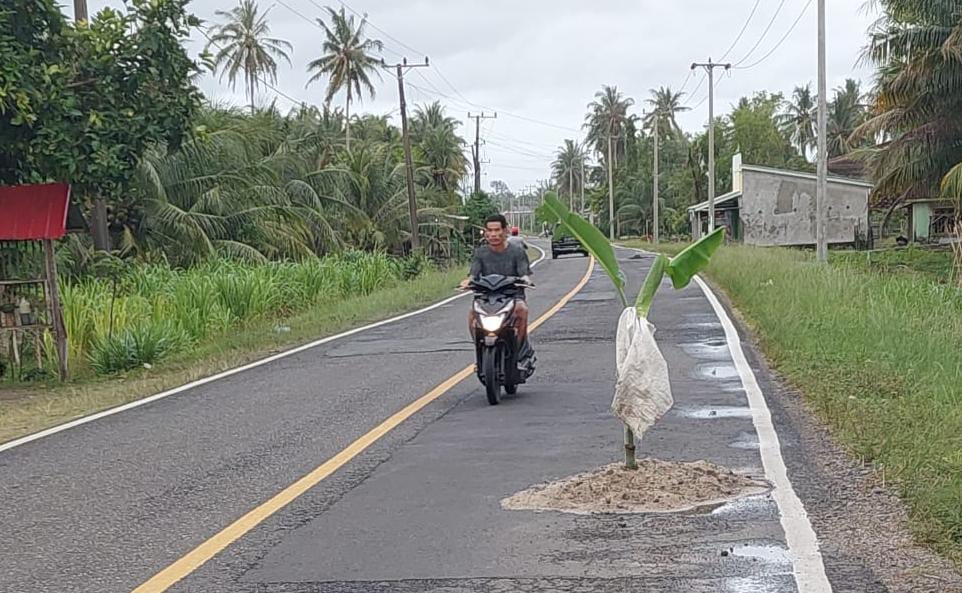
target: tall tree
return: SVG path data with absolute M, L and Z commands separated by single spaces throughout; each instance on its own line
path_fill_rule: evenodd
M 436 101 L 427 105 L 416 106 L 414 114 L 410 122 L 410 129 L 412 141 L 419 142 L 430 129 L 442 129 L 454 132 L 461 122 L 456 119 L 445 114 L 445 109 L 440 102 Z
M 676 119 L 676 114 L 691 110 L 681 102 L 685 92 L 674 92 L 668 87 L 661 87 L 657 89 L 651 89 L 651 97 L 645 101 L 651 108 L 644 121 L 645 127 L 651 129 L 653 124 L 657 120 L 661 136 L 666 136 L 671 133 L 682 134 Z
M 860 143 L 856 142 L 852 136 L 855 131 L 866 119 L 867 114 L 859 83 L 852 79 L 848 79 L 843 86 L 836 89 L 834 97 L 828 106 L 827 138 L 829 158 L 832 158 L 848 154 L 859 147 Z
M 92 223 L 96 248 L 109 249 L 109 209 L 124 195 L 135 175 L 139 161 L 151 145 L 163 144 L 176 149 L 185 135 L 202 97 L 191 81 L 197 67 L 181 45 L 199 21 L 186 11 L 187 0 L 159 0 L 130 3 L 125 13 L 106 8 L 84 25 L 68 24 L 53 0 L 9 0 L 0 11 L 0 180 L 11 183 L 57 180 L 70 181 L 77 195 L 93 198 Z
M 586 142 L 594 146 L 602 161 L 607 163 L 608 145 L 609 136 L 612 138 L 613 156 L 613 165 L 623 159 L 629 138 L 634 135 L 636 116 L 627 112 L 634 104 L 634 99 L 626 98 L 616 87 L 604 85 L 601 91 L 595 93 L 595 100 L 588 105 L 589 110 L 584 126 L 588 130 Z
M 873 108 L 876 115 L 858 129 L 857 138 L 885 138 L 871 162 L 876 184 L 873 196 L 878 199 L 900 201 L 907 198 L 936 196 L 941 184 L 946 195 L 962 200 L 962 164 L 962 4 L 953 0 L 879 0 L 882 17 L 873 29 L 866 55 L 879 68 Z
M 807 157 L 809 150 L 813 148 L 816 140 L 816 122 L 817 108 L 815 96 L 812 92 L 810 84 L 794 88 L 792 99 L 783 103 L 783 110 L 779 117 L 779 122 L 783 131 L 802 155 Z
M 325 38 L 322 44 L 322 55 L 308 64 L 308 71 L 314 74 L 309 80 L 308 85 L 324 78 L 328 80 L 324 103 L 329 104 L 335 94 L 342 90 L 346 91 L 345 105 L 346 147 L 350 150 L 350 108 L 355 95 L 360 100 L 365 89 L 373 99 L 376 91 L 371 81 L 371 74 L 376 73 L 380 76 L 378 69 L 383 61 L 378 55 L 384 48 L 381 40 L 367 38 L 365 34 L 366 18 L 356 22 L 353 16 L 347 16 L 343 6 L 339 12 L 327 6 L 330 20 L 330 24 L 319 18 L 318 23 L 324 28 Z
M 454 191 L 462 177 L 467 173 L 467 161 L 464 151 L 465 142 L 455 132 L 453 127 L 446 126 L 428 127 L 420 136 L 417 143 L 418 160 L 422 169 L 427 173 L 430 184 L 444 192 Z
M 568 198 L 570 206 L 573 210 L 576 206 L 576 195 L 580 190 L 582 182 L 582 174 L 585 155 L 582 147 L 570 139 L 566 139 L 564 146 L 559 149 L 552 164 L 552 175 L 555 187 L 559 190 L 559 195 Z
M 268 10 L 262 15 L 258 14 L 258 4 L 253 0 L 241 0 L 240 4 L 229 11 L 216 11 L 215 15 L 227 21 L 216 26 L 206 48 L 208 51 L 212 46 L 217 50 L 214 56 L 214 67 L 221 69 L 221 80 L 226 76 L 233 89 L 239 74 L 243 73 L 245 90 L 250 102 L 251 114 L 255 108 L 255 94 L 264 76 L 273 84 L 277 79 L 277 62 L 275 58 L 285 60 L 290 66 L 291 62 L 288 52 L 293 51 L 293 46 L 285 40 L 270 37 L 270 29 L 267 19 Z

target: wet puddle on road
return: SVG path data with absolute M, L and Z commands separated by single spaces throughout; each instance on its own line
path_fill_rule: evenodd
M 771 545 L 760 545 L 746 544 L 744 545 L 736 545 L 730 550 L 733 556 L 753 559 L 766 562 L 766 563 L 790 565 L 793 561 L 789 550 L 779 546 Z
M 697 368 L 697 376 L 702 378 L 719 379 L 733 379 L 739 377 L 738 371 L 733 365 L 727 364 L 721 365 L 702 365 Z
M 738 449 L 751 450 L 757 450 L 760 448 L 760 444 L 757 435 L 745 432 L 741 432 L 735 441 L 729 444 L 729 447 Z
M 678 409 L 676 413 L 681 416 L 689 418 L 702 419 L 731 418 L 752 418 L 752 410 L 748 407 L 740 407 L 718 406 L 716 407 L 708 407 L 692 409 Z
M 705 341 L 682 343 L 678 345 L 684 352 L 693 357 L 703 359 L 723 359 L 730 358 L 730 353 L 727 345 L 724 340 L 715 339 Z

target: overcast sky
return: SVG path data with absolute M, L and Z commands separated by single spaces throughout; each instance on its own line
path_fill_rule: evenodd
M 487 0 L 350 0 L 347 9 L 369 14 L 369 35 L 385 42 L 384 58 L 390 63 L 403 57 L 420 62 L 428 54 L 432 67 L 412 70 L 405 79 L 409 104 L 441 100 L 451 115 L 464 120 L 460 132 L 473 141 L 474 127 L 466 112 L 497 110 L 499 118 L 483 122 L 484 188 L 494 179 L 504 180 L 516 191 L 547 177 L 553 152 L 567 138 L 580 138 L 586 106 L 603 84 L 614 85 L 636 101 L 635 112 L 642 113 L 651 88 L 663 85 L 685 89 L 691 110 L 679 119 L 685 130 L 694 131 L 702 127 L 708 116 L 707 85 L 700 74 L 689 76 L 691 61 L 726 60 L 743 66 L 720 76 L 716 94 L 716 113 L 726 113 L 739 97 L 761 90 L 790 94 L 795 85 L 816 81 L 816 2 L 809 0 Z M 322 31 L 313 22 L 333 0 L 260 0 L 261 8 L 268 9 L 273 35 L 293 43 L 292 68 L 282 64 L 276 88 L 297 101 L 321 103 L 323 83 L 306 88 L 306 64 L 319 54 Z M 831 0 L 827 2 L 829 87 L 838 86 L 849 76 L 870 84 L 874 71 L 859 62 L 869 26 L 877 17 L 862 0 Z M 387 75 L 377 86 L 377 95 L 351 110 L 397 115 L 397 83 Z M 233 91 L 210 76 L 200 86 L 212 99 L 244 104 L 242 86 Z M 209 25 L 219 21 L 214 12 L 235 6 L 232 0 L 192 0 L 192 11 Z M 91 14 L 108 5 L 121 6 L 120 0 L 88 0 Z M 206 40 L 198 33 L 191 42 L 190 51 L 198 54 Z M 258 101 L 267 102 L 278 94 L 265 89 Z M 278 96 L 278 104 L 286 111 L 292 101 Z M 72 3 L 64 9 L 72 15 Z

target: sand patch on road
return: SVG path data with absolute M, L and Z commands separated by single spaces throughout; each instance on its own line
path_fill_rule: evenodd
M 509 510 L 558 511 L 582 514 L 603 513 L 664 513 L 688 511 L 699 507 L 723 503 L 745 496 L 761 494 L 771 490 L 769 483 L 734 473 L 727 469 L 705 461 L 687 462 L 671 462 L 654 459 L 638 460 L 638 470 L 627 470 L 623 464 L 611 464 L 592 472 L 580 474 L 554 482 L 534 486 L 501 501 L 502 508 Z

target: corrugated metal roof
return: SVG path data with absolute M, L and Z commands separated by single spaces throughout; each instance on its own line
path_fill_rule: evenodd
M 0 240 L 26 240 L 59 239 L 65 235 L 70 191 L 69 184 L 43 184 L 0 187 Z

